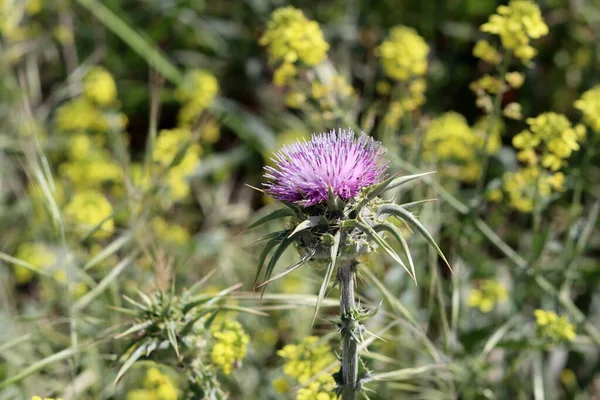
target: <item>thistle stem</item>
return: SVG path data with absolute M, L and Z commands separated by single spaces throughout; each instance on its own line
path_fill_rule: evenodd
M 346 262 L 340 266 L 338 277 L 340 284 L 340 309 L 342 325 L 342 372 L 343 384 L 341 393 L 343 400 L 355 400 L 358 390 L 357 386 L 358 374 L 358 344 L 355 338 L 358 333 L 359 323 L 354 316 L 356 307 L 354 295 L 354 286 L 355 262 Z

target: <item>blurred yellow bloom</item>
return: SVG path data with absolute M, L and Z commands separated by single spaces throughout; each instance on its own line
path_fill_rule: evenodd
M 391 29 L 389 37 L 376 49 L 375 53 L 381 60 L 384 71 L 388 77 L 395 80 L 406 81 L 413 77 L 425 75 L 427 68 L 427 59 L 429 52 L 429 47 L 423 38 L 418 35 L 417 31 L 411 28 L 403 26 L 396 26 Z
M 548 338 L 555 342 L 564 341 L 572 342 L 576 336 L 574 325 L 571 324 L 566 316 L 559 316 L 553 311 L 549 311 L 538 309 L 533 312 L 535 313 L 538 335 Z
M 183 84 L 178 87 L 175 93 L 176 98 L 183 104 L 178 116 L 179 122 L 183 125 L 187 125 L 192 123 L 208 108 L 212 105 L 219 92 L 219 84 L 215 76 L 208 71 L 200 69 L 189 71 L 185 76 Z
M 157 368 L 149 368 L 143 381 L 143 388 L 129 391 L 125 400 L 178 400 L 178 390 L 173 381 L 170 377 L 163 373 Z
M 106 106 L 115 102 L 117 98 L 117 89 L 116 84 L 111 74 L 106 69 L 97 66 L 91 69 L 86 76 L 84 80 L 84 87 L 83 91 L 86 98 L 99 106 Z
M 322 371 L 336 360 L 330 347 L 327 343 L 318 343 L 319 338 L 314 336 L 306 337 L 298 344 L 288 344 L 276 353 L 285 360 L 283 371 L 288 376 L 297 379 L 300 384 L 305 384 L 313 377 Z
M 494 65 L 500 63 L 501 59 L 501 56 L 497 49 L 491 45 L 488 41 L 484 40 L 478 40 L 473 49 L 473 55 L 478 58 L 490 64 Z
M 63 400 L 62 398 L 58 398 L 54 399 L 55 398 L 50 398 L 46 397 L 42 398 L 39 396 L 33 396 L 31 400 Z
M 296 68 L 292 63 L 285 62 L 280 67 L 275 70 L 273 77 L 273 82 L 278 86 L 285 86 L 293 82 L 298 70 Z
M 276 392 L 283 394 L 290 392 L 292 388 L 290 383 L 286 378 L 280 377 L 280 378 L 273 379 L 272 384 Z
M 497 304 L 506 302 L 508 298 L 506 287 L 498 281 L 492 280 L 483 280 L 477 289 L 472 289 L 467 300 L 467 306 L 473 308 L 477 308 L 482 312 L 487 313 L 493 310 L 493 309 Z
M 523 118 L 522 112 L 520 103 L 514 102 L 513 102 L 506 105 L 503 111 L 504 116 L 511 119 L 520 120 Z
M 215 120 L 211 119 L 204 123 L 201 130 L 201 139 L 203 143 L 212 144 L 218 142 L 221 136 L 220 127 L 218 123 Z
M 75 224 L 78 230 L 84 235 L 88 234 L 93 229 L 97 229 L 92 236 L 96 238 L 104 238 L 110 236 L 114 230 L 114 222 L 112 216 L 113 210 L 110 202 L 106 199 L 102 193 L 94 190 L 86 190 L 75 194 L 69 204 L 66 206 L 65 213 L 69 221 Z
M 185 245 L 189 241 L 190 237 L 188 231 L 183 227 L 179 225 L 173 224 L 168 224 L 163 218 L 159 217 L 155 217 L 152 221 L 152 226 L 155 233 L 158 237 L 174 244 L 181 245 Z
M 470 85 L 471 90 L 477 93 L 479 91 L 484 91 L 491 94 L 496 94 L 505 90 L 505 86 L 504 82 L 500 79 L 487 74 L 477 80 L 472 82 Z
M 386 95 L 390 94 L 392 87 L 390 83 L 386 81 L 381 80 L 376 83 L 376 91 L 381 95 Z
M 505 79 L 508 84 L 513 88 L 516 89 L 520 88 L 523 84 L 525 79 L 525 77 L 522 73 L 516 72 L 510 72 L 506 74 L 505 75 Z
M 83 189 L 87 188 L 94 189 L 98 189 L 106 182 L 120 182 L 124 173 L 121 168 L 115 161 L 108 159 L 109 155 L 98 152 L 90 154 L 87 159 L 83 159 L 66 162 L 60 165 L 59 170 L 60 176 L 67 179 L 74 186 L 79 189 Z
M 291 91 L 286 95 L 285 102 L 287 106 L 294 109 L 298 109 L 305 103 L 306 99 L 306 95 L 303 93 L 299 91 Z
M 333 391 L 335 389 L 336 385 L 334 378 L 329 374 L 324 374 L 308 384 L 304 387 L 299 389 L 297 393 L 296 400 L 334 400 L 339 399 Z
M 480 159 L 479 154 L 484 150 L 485 136 L 485 129 L 471 129 L 463 115 L 453 112 L 448 112 L 431 121 L 426 131 L 423 142 L 423 156 L 426 161 L 435 161 L 444 166 L 443 170 L 446 175 L 454 177 L 466 182 L 472 182 L 477 180 L 481 172 Z M 487 151 L 491 153 L 496 152 L 500 144 L 499 129 L 496 129 L 491 135 L 488 141 Z
M 34 267 L 41 270 L 46 269 L 57 263 L 57 257 L 44 243 L 32 243 L 26 242 L 21 244 L 20 244 L 14 256 L 17 259 L 29 264 Z M 14 268 L 15 280 L 17 284 L 24 284 L 30 282 L 35 277 L 35 273 L 29 269 L 16 264 L 12 267 Z
M 573 127 L 570 122 L 564 115 L 551 112 L 541 114 L 534 118 L 528 118 L 526 121 L 529 126 L 529 130 L 525 130 L 518 134 L 513 139 L 513 146 L 522 152 L 526 150 L 533 150 L 541 147 L 540 151 L 544 154 L 542 161 L 543 166 L 552 170 L 556 171 L 562 167 L 573 152 L 580 149 L 579 143 L 581 134 L 581 128 Z M 526 158 L 531 159 L 528 155 Z
M 574 107 L 581 111 L 583 114 L 584 122 L 596 132 L 600 132 L 600 85 L 596 85 L 589 90 L 583 93 L 581 97 L 574 102 Z
M 211 328 L 212 334 L 216 341 L 211 351 L 211 361 L 226 375 L 230 374 L 236 365 L 245 357 L 250 338 L 244 331 L 240 323 L 233 320 L 223 320 L 221 324 L 214 324 Z
M 561 172 L 551 173 L 541 169 L 537 166 L 533 165 L 520 169 L 515 172 L 508 172 L 503 175 L 503 187 L 507 194 L 510 206 L 518 211 L 526 213 L 533 211 L 536 192 L 538 201 L 549 197 L 553 192 L 562 191 L 564 188 L 565 176 Z
M 160 131 L 156 140 L 153 151 L 153 160 L 164 167 L 167 167 L 179 164 L 184 166 L 184 172 L 188 173 L 192 172 L 198 160 L 201 153 L 201 149 L 200 145 L 190 143 L 192 139 L 191 131 L 186 128 L 176 128 L 171 130 L 164 129 Z M 175 156 L 179 156 L 178 160 Z
M 530 39 L 537 39 L 548 34 L 549 30 L 543 19 L 538 5 L 530 0 L 511 0 L 508 5 L 502 5 L 497 8 L 497 14 L 491 15 L 487 23 L 481 25 L 481 30 L 489 33 L 499 35 L 503 47 L 508 50 L 513 50 L 516 57 L 527 63 L 536 53 L 534 48 L 530 46 Z
M 306 18 L 302 11 L 292 7 L 284 7 L 275 10 L 272 14 L 270 20 L 267 25 L 267 29 L 259 40 L 259 45 L 266 46 L 269 54 L 269 60 L 271 64 L 288 64 L 301 63 L 310 66 L 314 66 L 322 62 L 326 57 L 329 46 L 324 39 L 322 31 L 317 23 Z
M 78 132 L 92 131 L 107 132 L 110 126 L 107 118 L 86 98 L 81 97 L 72 100 L 59 107 L 56 112 L 55 120 L 59 129 L 65 132 L 73 131 Z

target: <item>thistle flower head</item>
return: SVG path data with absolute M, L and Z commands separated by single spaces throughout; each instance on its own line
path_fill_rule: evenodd
M 265 177 L 270 181 L 264 185 L 267 193 L 278 200 L 298 204 L 306 207 L 327 201 L 331 192 L 343 200 L 354 198 L 364 188 L 379 183 L 383 178 L 388 164 L 381 161 L 384 151 L 379 143 L 363 133 L 357 138 L 352 130 L 340 130 L 336 133 L 335 129 L 328 133 L 314 134 L 310 141 L 302 140 L 284 147 L 273 156 L 274 166 L 267 166 Z

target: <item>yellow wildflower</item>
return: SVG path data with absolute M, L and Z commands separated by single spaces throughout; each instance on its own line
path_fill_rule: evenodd
M 310 66 L 314 66 L 322 62 L 326 57 L 329 46 L 324 39 L 322 31 L 317 23 L 306 18 L 302 11 L 292 7 L 284 7 L 275 10 L 272 14 L 267 26 L 267 29 L 259 40 L 259 44 L 267 47 L 269 55 L 269 60 L 271 64 L 293 64 L 297 62 Z
M 211 351 L 211 361 L 226 375 L 231 373 L 236 364 L 240 363 L 246 354 L 248 344 L 250 340 L 249 336 L 245 333 L 242 327 L 237 321 L 229 320 L 223 320 L 221 324 L 212 326 L 211 329 L 212 334 L 216 341 Z
M 277 352 L 278 355 L 286 360 L 283 367 L 284 373 L 288 376 L 297 379 L 300 384 L 305 384 L 313 377 L 322 371 L 336 360 L 328 343 L 319 343 L 318 338 L 314 336 L 304 338 L 299 344 L 291 344 L 287 345 Z
M 164 167 L 168 167 L 173 165 L 185 163 L 187 167 L 186 172 L 191 172 L 195 166 L 195 162 L 199 157 L 201 153 L 201 147 L 197 144 L 190 144 L 192 138 L 191 131 L 187 128 L 177 128 L 169 130 L 165 129 L 159 132 L 153 151 L 153 160 Z
M 94 67 L 89 71 L 84 80 L 84 87 L 83 91 L 86 98 L 92 102 L 100 106 L 104 106 L 109 105 L 115 102 L 117 97 L 117 89 L 116 84 L 111 74 L 105 69 L 101 67 Z
M 275 379 L 271 382 L 276 392 L 283 394 L 287 393 L 291 391 L 291 385 L 287 379 L 282 377 Z
M 286 95 L 285 102 L 287 106 L 294 109 L 298 109 L 305 103 L 306 99 L 306 95 L 303 93 L 299 91 L 291 91 Z
M 163 373 L 157 368 L 149 368 L 143 381 L 143 388 L 129 391 L 125 400 L 178 400 L 178 390 L 173 381 L 169 376 Z
M 505 74 L 505 79 L 509 86 L 515 89 L 516 89 L 520 88 L 523 84 L 525 79 L 525 77 L 522 73 L 516 72 L 510 72 Z
M 46 397 L 42 398 L 39 396 L 32 396 L 32 399 L 30 400 L 64 400 L 61 398 L 55 398 L 57 399 Z
M 575 101 L 574 106 L 583 113 L 584 122 L 596 132 L 600 132 L 600 85 L 596 85 L 589 90 L 583 93 L 579 99 Z
M 384 71 L 388 77 L 395 80 L 406 81 L 413 77 L 425 75 L 427 68 L 427 59 L 429 52 L 429 47 L 423 38 L 418 35 L 417 31 L 411 28 L 403 26 L 396 26 L 391 29 L 389 38 L 383 41 L 381 45 L 377 48 L 375 53 L 381 60 Z
M 209 119 L 202 127 L 201 132 L 201 139 L 203 143 L 212 144 L 218 142 L 221 136 L 219 124 L 213 119 Z
M 533 312 L 536 318 L 537 329 L 538 335 L 545 337 L 555 342 L 564 341 L 572 342 L 576 338 L 575 327 L 571 324 L 566 316 L 559 316 L 553 311 L 549 311 L 538 309 Z
M 110 236 L 114 229 L 114 222 L 112 218 L 113 209 L 109 201 L 105 198 L 103 194 L 94 190 L 86 190 L 75 194 L 70 202 L 66 207 L 65 212 L 68 219 L 77 226 L 77 229 L 84 235 L 88 234 L 92 229 L 96 229 L 92 237 L 103 238 Z
M 503 113 L 506 117 L 511 119 L 520 120 L 523 118 L 521 107 L 520 103 L 515 102 L 511 102 L 504 107 Z
M 508 5 L 502 5 L 497 8 L 497 14 L 491 15 L 488 22 L 481 26 L 481 30 L 493 34 L 499 35 L 501 40 L 502 45 L 505 49 L 514 51 L 515 56 L 525 62 L 529 61 L 535 55 L 536 51 L 530 45 L 530 39 L 537 39 L 548 34 L 549 30 L 543 19 L 538 5 L 532 1 L 528 0 L 511 0 Z
M 21 244 L 20 244 L 14 256 L 17 259 L 29 264 L 34 267 L 41 270 L 46 269 L 53 265 L 57 262 L 57 257 L 44 243 L 32 243 L 26 242 Z M 17 284 L 24 284 L 30 282 L 35 276 L 34 272 L 22 266 L 15 264 L 14 267 L 15 280 Z
M 293 82 L 298 70 L 296 68 L 292 63 L 285 62 L 280 67 L 275 70 L 273 77 L 273 82 L 278 86 L 285 86 Z
M 423 142 L 424 159 L 428 161 L 436 161 L 444 166 L 444 173 L 466 182 L 472 182 L 477 180 L 481 172 L 481 167 L 479 163 L 480 157 L 478 156 L 483 149 L 485 141 L 483 134 L 486 130 L 471 129 L 463 115 L 453 112 L 448 112 L 433 120 L 427 128 Z M 495 130 L 488 141 L 487 151 L 491 153 L 496 151 L 500 144 L 499 130 Z
M 529 130 L 525 130 L 518 134 L 513 139 L 513 146 L 521 151 L 541 147 L 541 152 L 545 154 L 542 160 L 542 165 L 554 171 L 560 169 L 570 155 L 580 147 L 578 142 L 581 135 L 581 129 L 577 127 L 573 127 L 570 122 L 564 115 L 551 112 L 541 114 L 534 118 L 528 118 L 526 121 L 529 126 Z
M 381 80 L 376 83 L 376 91 L 381 95 L 386 95 L 390 94 L 392 87 L 390 83 L 386 81 L 382 80 Z
M 537 201 L 546 199 L 551 195 L 553 191 L 563 191 L 565 178 L 561 172 L 551 173 L 541 169 L 537 165 L 532 165 L 514 172 L 508 172 L 503 175 L 503 187 L 508 196 L 510 206 L 519 211 L 526 213 L 533 211 L 537 190 Z
M 159 217 L 155 217 L 152 221 L 152 226 L 154 231 L 157 236 L 165 240 L 174 244 L 183 245 L 189 241 L 190 237 L 188 231 L 183 227 L 179 225 L 173 224 L 168 224 L 163 218 Z
M 488 41 L 484 40 L 478 40 L 473 49 L 473 55 L 478 58 L 490 64 L 498 64 L 501 60 L 501 56 L 497 49 L 491 45 Z
M 55 120 L 58 127 L 61 131 L 67 132 L 71 131 L 80 132 L 90 131 L 107 132 L 109 128 L 109 121 L 87 98 L 81 97 L 72 100 L 59 107 L 56 112 Z
M 219 91 L 219 85 L 215 76 L 207 70 L 197 69 L 186 73 L 183 84 L 177 88 L 175 95 L 178 101 L 182 103 L 182 107 L 179 113 L 178 118 L 181 124 L 186 125 L 193 123 L 203 112 L 212 105 Z
M 313 381 L 309 383 L 304 387 L 299 389 L 297 393 L 296 400 L 334 400 L 339 399 L 333 391 L 336 385 L 333 377 L 329 374 L 323 374 Z
M 500 79 L 487 74 L 477 80 L 472 82 L 470 85 L 471 90 L 475 92 L 483 91 L 492 94 L 496 94 L 505 90 L 504 82 Z
M 468 307 L 477 308 L 482 312 L 487 313 L 491 311 L 497 304 L 505 302 L 508 297 L 506 287 L 498 281 L 490 280 L 483 280 L 477 289 L 472 289 L 467 300 Z

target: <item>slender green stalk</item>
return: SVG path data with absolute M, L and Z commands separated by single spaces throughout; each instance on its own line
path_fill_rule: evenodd
M 347 262 L 341 265 L 338 274 L 338 278 L 340 282 L 340 310 L 342 325 L 341 331 L 342 335 L 342 374 L 343 384 L 341 392 L 343 400 L 355 400 L 358 390 L 357 386 L 358 376 L 358 343 L 356 340 L 360 324 L 355 318 L 355 314 L 356 307 L 354 295 L 354 288 L 355 262 Z
M 489 118 L 483 146 L 483 150 L 484 158 L 482 164 L 481 175 L 477 185 L 477 192 L 475 193 L 481 194 L 484 188 L 485 180 L 490 160 L 490 153 L 487 151 L 490 139 L 496 126 L 497 121 L 500 117 L 500 114 L 504 90 L 499 90 L 496 94 L 494 100 L 492 112 L 488 117 Z M 505 79 L 503 78 L 507 71 L 512 58 L 510 53 L 506 53 L 504 60 L 499 70 L 500 79 Z

